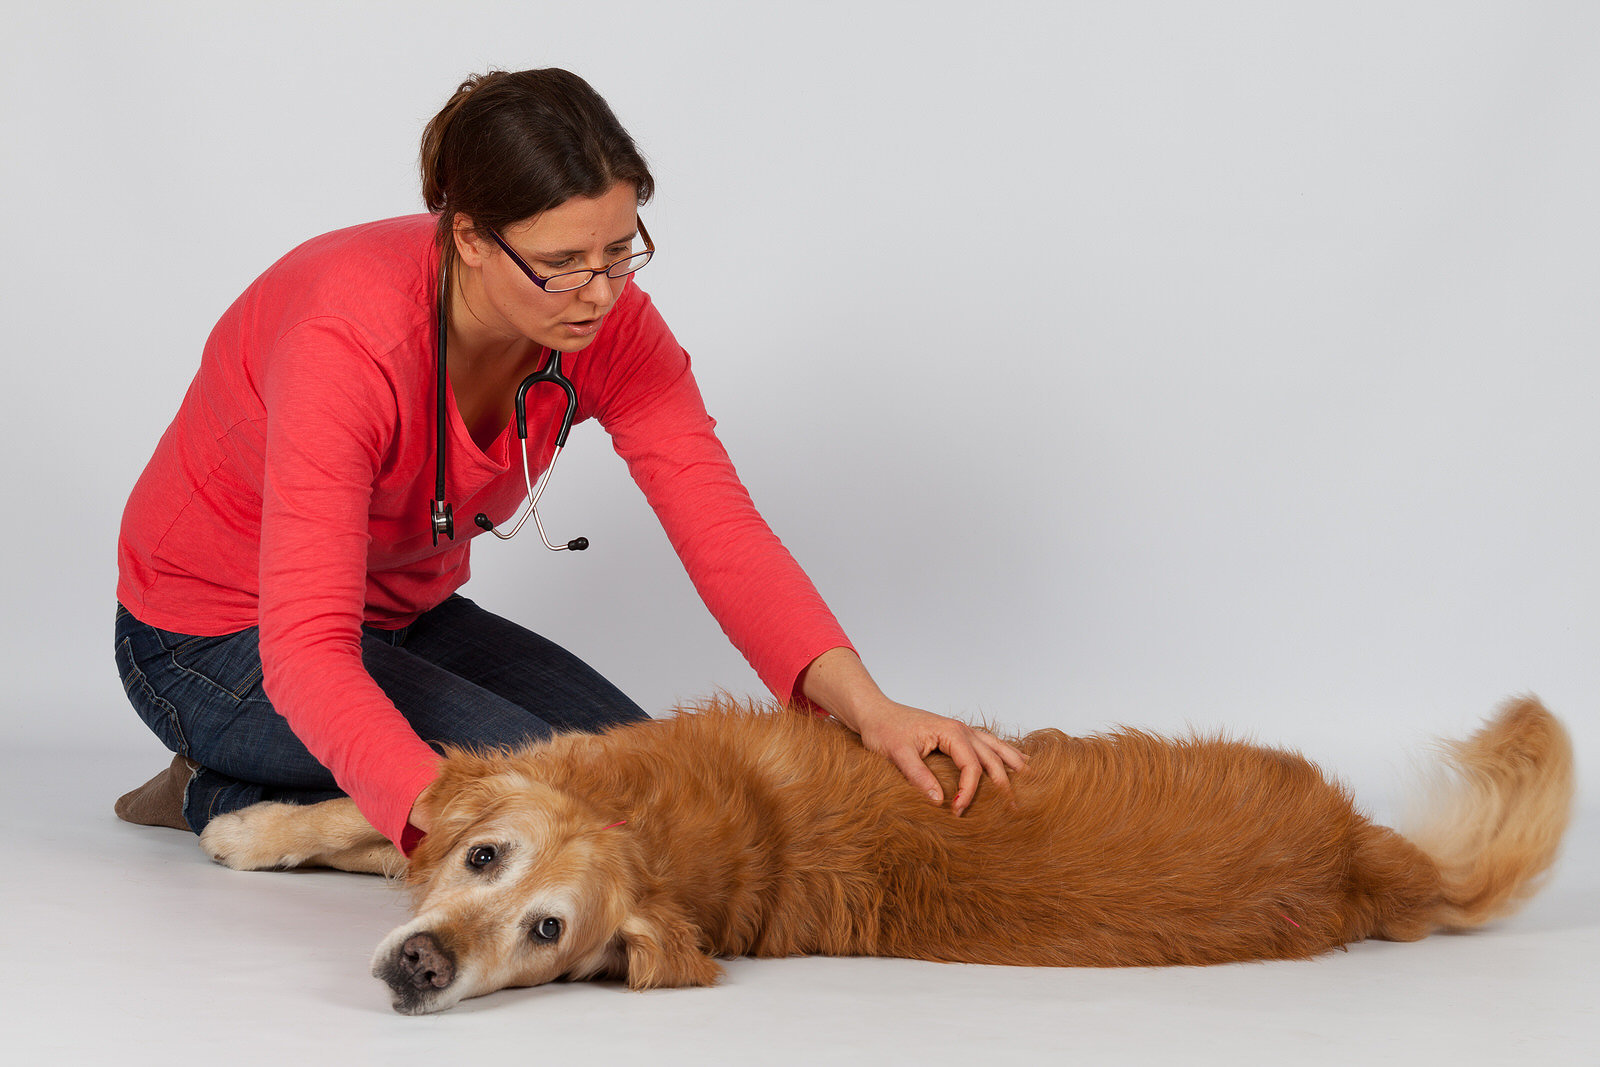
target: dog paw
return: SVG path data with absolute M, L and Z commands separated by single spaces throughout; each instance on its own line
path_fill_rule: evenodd
M 264 802 L 212 818 L 198 837 L 201 848 L 218 863 L 235 870 L 280 870 L 295 867 L 306 858 L 285 846 L 285 832 L 294 806 L 275 802 Z

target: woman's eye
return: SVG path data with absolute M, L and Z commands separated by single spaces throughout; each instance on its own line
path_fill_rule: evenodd
M 467 862 L 470 868 L 480 870 L 493 863 L 497 856 L 497 851 L 493 846 L 481 845 L 471 848 L 467 855 Z
M 532 936 L 536 941 L 549 942 L 554 942 L 560 937 L 562 930 L 562 924 L 560 919 L 553 917 L 546 917 L 537 921 L 532 928 Z

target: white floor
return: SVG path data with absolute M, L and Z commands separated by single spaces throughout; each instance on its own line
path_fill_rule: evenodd
M 1600 1064 L 1600 810 L 1582 812 L 1554 880 L 1523 914 L 1491 930 L 1408 945 L 1362 944 L 1313 962 L 1196 969 L 1101 971 L 963 967 L 883 960 L 734 961 L 720 988 L 633 994 L 616 985 L 581 984 L 508 991 L 466 1003 L 441 1016 L 407 1018 L 391 1013 L 383 986 L 366 974 L 368 953 L 405 912 L 399 894 L 376 878 L 325 872 L 238 874 L 210 864 L 187 833 L 122 825 L 110 813 L 112 798 L 161 765 L 157 751 L 90 753 L 15 750 L 4 757 L 3 837 L 12 859 L 4 880 L 3 1045 L 10 1063 L 303 1063 L 494 1062 L 777 1063 L 1339 1063 Z

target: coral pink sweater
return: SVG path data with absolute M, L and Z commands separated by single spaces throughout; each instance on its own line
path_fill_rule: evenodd
M 485 512 L 499 524 L 515 513 L 525 495 L 514 425 L 481 452 L 451 402 L 447 495 L 457 516 L 456 539 L 433 546 L 428 516 L 434 477 L 434 309 L 437 278 L 434 218 L 423 214 L 354 227 L 312 239 L 272 266 L 226 311 L 207 342 L 198 374 L 127 503 L 120 536 L 118 599 L 144 623 L 183 633 L 212 636 L 259 626 L 264 688 L 274 706 L 381 833 L 408 847 L 407 816 L 416 797 L 436 775 L 436 758 L 362 667 L 359 627 L 399 628 L 467 582 L 474 514 Z M 790 698 L 799 673 L 817 654 L 849 643 L 811 583 L 760 517 L 717 438 L 682 350 L 652 304 L 631 279 L 592 344 L 565 361 L 578 398 L 577 420 L 598 419 L 649 501 L 701 596 L 726 633 L 780 700 Z M 538 470 L 548 463 L 564 397 L 544 386 L 528 393 L 530 459 Z

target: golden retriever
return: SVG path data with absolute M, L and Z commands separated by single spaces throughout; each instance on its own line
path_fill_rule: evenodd
M 423 800 L 435 826 L 406 864 L 343 799 L 307 806 L 262 804 L 213 820 L 200 842 L 221 863 L 240 868 L 322 865 L 397 873 L 402 867 L 415 895 L 415 917 L 381 942 L 372 965 L 403 1014 L 441 1011 L 470 996 L 559 979 L 622 978 L 634 989 L 713 984 L 722 973 L 715 956 L 869 955 L 1007 965 L 1154 965 L 1307 958 L 1361 938 L 1416 940 L 1439 928 L 1473 928 L 1518 907 L 1554 860 L 1574 791 L 1571 747 L 1562 725 L 1532 698 L 1511 702 L 1476 735 L 1447 752 L 1454 780 L 1433 820 L 1408 839 L 1361 816 L 1345 791 L 1299 755 L 1220 738 L 1170 740 L 1131 730 L 1086 738 L 1043 729 L 1016 742 L 1030 760 L 1008 791 L 987 782 L 963 818 L 928 803 L 892 767 L 832 720 L 720 701 L 686 714 L 594 735 L 568 735 L 510 754 L 451 753 Z M 957 776 L 950 761 L 937 753 L 931 761 L 949 796 Z

